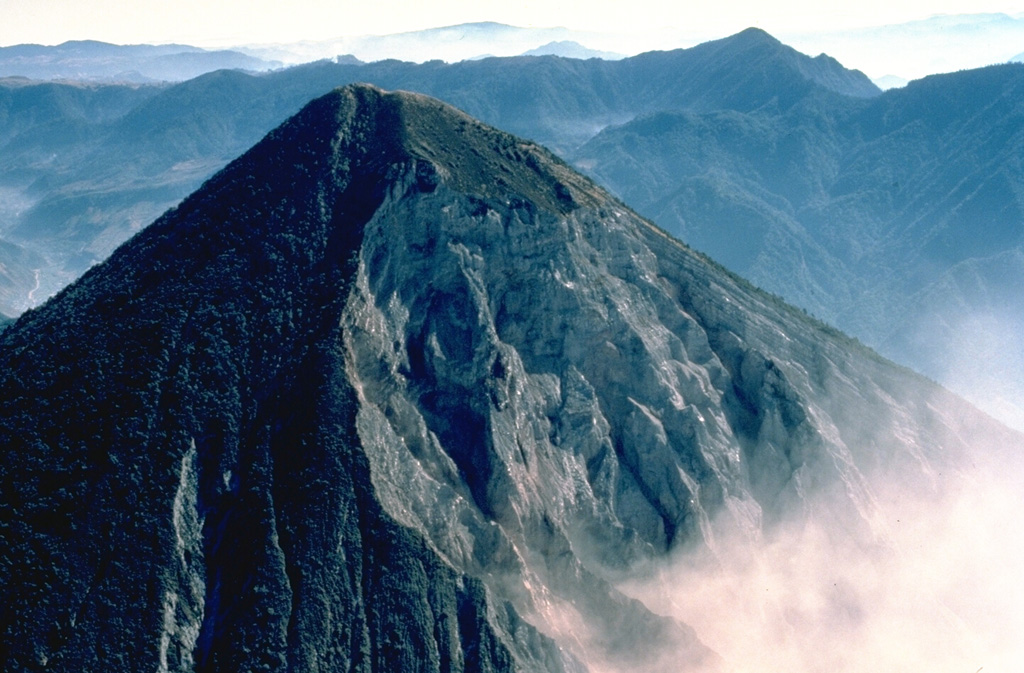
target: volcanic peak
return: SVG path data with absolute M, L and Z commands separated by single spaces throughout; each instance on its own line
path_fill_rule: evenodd
M 418 187 L 431 192 L 440 180 L 449 183 L 455 190 L 487 200 L 524 198 L 553 213 L 566 214 L 582 203 L 596 203 L 600 198 L 594 185 L 544 148 L 485 125 L 456 108 L 424 95 L 404 91 L 388 92 L 369 84 L 355 84 L 339 88 L 310 104 L 278 132 L 288 133 L 290 128 L 310 128 L 315 133 L 334 136 L 334 157 L 359 157 L 348 169 L 358 174 L 367 169 L 378 171 L 390 165 L 415 161 Z M 332 120 L 333 128 L 323 129 L 324 119 Z

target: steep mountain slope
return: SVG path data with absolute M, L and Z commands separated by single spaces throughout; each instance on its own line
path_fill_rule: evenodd
M 966 322 L 992 320 L 1002 323 L 1001 332 L 1014 335 L 1024 323 L 1024 304 L 1017 289 L 1024 280 L 1019 260 L 1024 249 L 1024 174 L 1019 160 L 1024 148 L 1024 66 L 1008 65 L 927 78 L 862 103 L 825 95 L 809 96 L 788 111 L 664 112 L 604 131 L 573 155 L 580 164 L 646 216 L 743 275 L 884 350 L 886 354 L 944 381 L 956 383 L 949 361 L 965 354 L 964 367 L 989 368 L 986 384 L 963 389 L 988 389 L 1009 384 L 1010 399 L 1024 400 L 1024 391 L 1013 383 L 1024 377 L 1020 361 L 999 356 L 1022 351 L 1019 339 L 997 351 L 975 351 L 963 333 Z
M 353 85 L 317 100 L 55 298 L 0 334 L 0 525 L 0 601 L 5 607 L 0 655 L 6 670 L 263 670 L 444 671 L 715 670 L 719 660 L 688 628 L 626 598 L 612 585 L 684 546 L 715 550 L 728 535 L 754 542 L 784 521 L 814 517 L 845 539 L 878 540 L 878 480 L 898 479 L 905 497 L 939 488 L 977 458 L 974 437 L 1017 446 L 1021 439 L 938 387 L 890 363 L 735 278 L 641 219 L 547 152 L 425 97 Z
M 260 76 L 227 71 L 212 73 L 144 98 L 114 118 L 58 120 L 57 134 L 21 108 L 8 116 L 11 139 L 0 138 L 0 189 L 10 188 L 10 196 L 28 203 L 0 234 L 50 259 L 42 274 L 43 289 L 36 296 L 47 296 L 108 254 L 119 243 L 197 187 L 205 179 L 312 98 L 344 83 L 368 81 L 384 87 L 418 91 L 439 97 L 492 124 L 566 152 L 611 123 L 620 123 L 663 106 L 713 108 L 737 105 L 744 110 L 788 104 L 817 84 L 853 95 L 878 93 L 866 78 L 822 57 L 810 60 L 759 31 L 751 30 L 701 47 L 646 55 L 613 63 L 596 60 L 582 61 L 552 57 L 494 58 L 448 65 L 437 61 L 420 65 L 392 60 L 369 64 L 318 63 Z M 25 308 L 24 293 L 20 304 L 0 305 L 0 312 L 14 313 Z M 21 86 L 17 94 L 24 98 L 37 89 Z M 773 82 L 786 84 L 789 90 L 781 96 Z

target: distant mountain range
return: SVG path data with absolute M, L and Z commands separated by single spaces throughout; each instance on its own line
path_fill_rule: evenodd
M 279 44 L 248 44 L 208 50 L 186 45 L 112 45 L 91 41 L 68 42 L 57 46 L 23 45 L 1 48 L 0 66 L 0 77 L 18 75 L 39 79 L 86 79 L 94 81 L 179 81 L 220 68 L 237 68 L 260 71 L 273 67 L 352 57 L 364 62 L 391 59 L 421 62 L 438 59 L 450 62 L 487 57 L 550 53 L 575 58 L 619 58 L 651 50 L 663 50 L 698 44 L 711 37 L 696 27 L 650 31 L 644 33 L 581 31 L 563 27 L 529 28 L 493 22 L 475 22 L 400 33 L 377 35 L 344 35 L 333 39 Z M 1013 60 L 1024 42 L 1024 15 L 990 14 L 938 15 L 901 24 L 873 26 L 841 31 L 793 32 L 780 25 L 772 31 L 789 44 L 808 54 L 827 53 L 877 80 L 888 77 L 904 81 L 931 74 L 985 66 Z
M 1004 63 L 1024 45 L 1024 15 L 978 14 L 937 15 L 906 23 L 817 32 L 794 32 L 784 25 L 772 27 L 772 33 L 807 54 L 827 53 L 877 79 L 889 75 L 906 81 L 932 74 Z M 258 57 L 293 64 L 351 54 L 365 61 L 395 58 L 416 62 L 439 59 L 451 62 L 485 56 L 515 56 L 552 42 L 575 41 L 595 51 L 590 55 L 563 53 L 558 55 L 587 58 L 591 56 L 606 57 L 616 54 L 635 55 L 644 51 L 670 49 L 698 44 L 712 38 L 696 26 L 635 33 L 579 31 L 562 27 L 526 28 L 491 22 L 479 22 L 387 35 L 346 36 L 332 40 L 276 45 L 252 45 L 233 48 Z
M 939 15 L 904 23 L 808 33 L 791 31 L 786 25 L 772 27 L 772 33 L 807 54 L 827 53 L 849 66 L 859 69 L 876 79 L 890 75 L 906 81 L 933 74 L 1004 63 L 1024 45 L 1024 14 L 979 13 L 973 14 Z M 577 57 L 610 57 L 615 54 L 635 55 L 644 51 L 670 49 L 698 44 L 711 38 L 697 26 L 635 33 L 579 31 L 562 27 L 526 28 L 491 22 L 480 22 L 388 35 L 345 36 L 333 40 L 277 45 L 238 46 L 232 48 L 262 58 L 293 64 L 351 54 L 365 61 L 393 58 L 417 62 L 439 59 L 451 62 L 484 56 L 515 56 L 553 42 L 574 41 L 595 52 L 589 55 L 562 53 L 558 55 Z
M 179 81 L 218 69 L 233 68 L 260 71 L 270 68 L 322 60 L 353 59 L 363 62 L 392 59 L 421 63 L 431 60 L 458 61 L 492 56 L 555 55 L 576 58 L 617 59 L 645 51 L 672 49 L 704 42 L 710 37 L 696 29 L 649 31 L 642 34 L 582 31 L 561 27 L 528 28 L 493 22 L 477 22 L 393 34 L 340 36 L 334 39 L 291 43 L 240 45 L 210 50 L 184 45 L 113 45 L 90 41 L 68 42 L 57 46 L 19 45 L 0 49 L 0 76 L 20 75 L 36 79 L 69 79 L 99 81 Z M 809 54 L 826 53 L 867 73 L 884 88 L 930 74 L 980 67 L 1014 60 L 1024 40 L 1024 15 L 990 14 L 939 15 L 906 23 L 827 32 L 797 33 L 778 26 L 775 33 L 791 45 Z
M 262 72 L 284 66 L 326 60 L 351 64 L 394 59 L 416 62 L 440 59 L 451 62 L 497 56 L 534 55 L 554 55 L 579 59 L 597 58 L 619 60 L 624 54 L 591 49 L 580 43 L 589 34 L 562 28 L 523 28 L 490 22 L 480 22 L 397 34 L 343 37 L 332 40 L 281 45 L 260 45 L 213 50 L 178 44 L 152 45 L 118 45 L 95 41 L 71 41 L 52 46 L 28 44 L 0 47 L 0 77 L 22 77 L 34 80 L 133 84 L 184 81 L 216 70 L 229 69 Z
M 893 357 L 949 384 L 1010 420 L 1024 397 L 1017 382 L 1024 380 L 1017 341 L 1024 311 L 1016 292 L 1021 277 L 1020 244 L 1020 82 L 1022 66 L 1003 66 L 928 78 L 884 94 L 861 73 L 845 69 L 829 56 L 808 57 L 755 29 L 685 50 L 649 53 L 617 61 L 565 59 L 553 56 L 484 59 L 451 64 L 321 62 L 260 75 L 221 71 L 173 86 L 91 87 L 6 82 L 0 89 L 1 234 L 12 263 L 3 277 L 4 311 L 14 314 L 73 279 L 313 96 L 346 82 L 369 81 L 388 88 L 424 91 L 448 101 L 490 123 L 544 143 L 578 164 L 660 225 L 768 289 L 847 330 Z M 1007 347 L 990 349 L 978 326 L 996 322 Z
M 975 661 L 973 634 L 1015 596 L 983 597 L 981 611 L 965 612 L 886 577 L 886 559 L 925 543 L 902 546 L 900 522 L 920 506 L 941 526 L 946 498 L 994 485 L 984 468 L 1024 440 L 943 389 L 756 288 L 654 227 L 547 150 L 493 128 L 426 96 L 354 84 L 314 100 L 60 294 L 0 332 L 0 606 L 0 669 L 7 671 L 357 671 L 363 673 L 556 673 L 730 671 L 750 662 L 728 658 L 683 621 L 626 595 L 623 583 L 646 580 L 690 550 L 712 555 L 719 566 L 746 562 L 792 531 L 822 531 L 828 570 L 798 575 L 783 600 L 765 600 L 764 574 L 744 588 L 774 632 L 810 624 L 816 631 L 791 636 L 822 657 L 817 622 L 858 630 L 876 615 L 878 585 L 897 588 L 928 640 L 903 635 L 895 657 L 937 658 L 959 669 Z M 658 586 L 660 598 L 683 601 L 707 582 Z M 829 661 L 848 664 L 865 656 L 860 647 L 829 653 Z M 827 582 L 823 601 L 800 601 Z
M 0 48 L 0 77 L 24 77 L 37 80 L 70 80 L 86 82 L 124 82 L 135 83 L 188 80 L 213 70 L 232 69 L 263 71 L 282 66 L 280 62 L 267 61 L 238 51 L 226 50 L 206 50 L 184 45 L 117 45 L 94 41 L 70 41 L 54 46 L 26 44 Z
M 453 62 L 490 56 L 515 56 L 544 45 L 566 41 L 585 42 L 589 34 L 562 28 L 526 28 L 493 22 L 475 22 L 408 32 L 380 35 L 343 36 L 336 39 L 276 45 L 250 45 L 237 48 L 247 53 L 262 58 L 297 64 L 324 59 L 333 59 L 339 55 L 351 55 L 365 62 L 392 59 L 419 62 L 438 60 Z

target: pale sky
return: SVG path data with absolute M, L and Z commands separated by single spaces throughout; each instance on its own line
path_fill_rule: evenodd
M 850 0 L 810 3 L 798 0 L 719 0 L 715 2 L 684 0 L 438 0 L 434 2 L 412 2 L 408 0 L 83 0 L 0 0 L 0 46 L 32 42 L 53 45 L 69 39 L 93 39 L 122 44 L 179 42 L 207 47 L 322 39 L 365 34 L 383 34 L 476 21 L 493 21 L 526 27 L 562 26 L 579 30 L 611 32 L 677 31 L 710 39 L 726 36 L 753 25 L 777 34 L 891 24 L 947 13 L 1003 12 L 1017 15 L 1024 10 L 1024 0 Z

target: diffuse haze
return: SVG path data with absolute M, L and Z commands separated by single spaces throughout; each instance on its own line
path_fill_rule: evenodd
M 627 582 L 621 587 L 658 614 L 669 615 L 693 625 L 701 639 L 722 656 L 726 672 L 784 671 L 858 673 L 883 671 L 984 672 L 1012 673 L 1024 663 L 1024 586 L 1019 565 L 1024 551 L 1024 524 L 1020 510 L 1024 473 L 1019 446 L 994 445 L 973 437 L 974 456 L 960 471 L 940 473 L 941 487 L 916 490 L 904 475 L 894 474 L 878 485 L 870 518 L 861 529 L 840 528 L 820 515 L 831 507 L 829 494 L 815 495 L 805 514 L 789 518 L 754 539 L 732 535 L 719 539 L 715 547 L 679 553 L 668 563 L 651 570 L 647 579 Z

